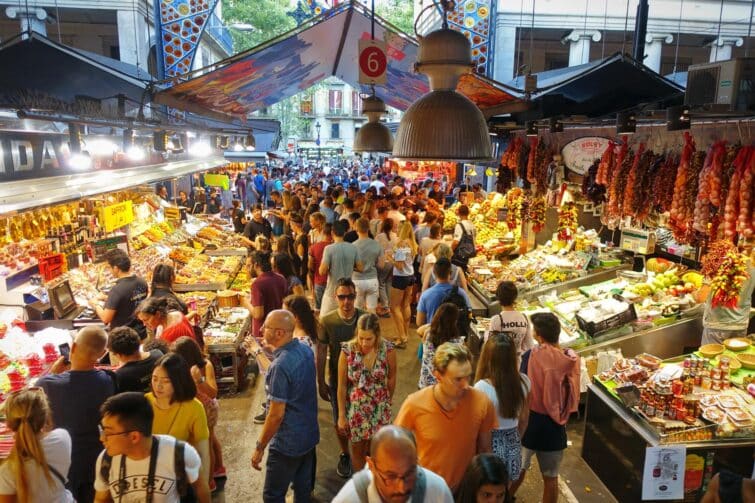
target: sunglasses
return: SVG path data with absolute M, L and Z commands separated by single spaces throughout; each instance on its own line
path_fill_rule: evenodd
M 340 294 L 342 295 L 337 295 L 338 300 L 353 300 L 356 298 L 356 294 Z

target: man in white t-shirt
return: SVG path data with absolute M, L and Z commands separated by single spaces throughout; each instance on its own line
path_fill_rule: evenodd
M 491 332 L 506 332 L 511 334 L 514 340 L 518 358 L 521 359 L 522 354 L 535 346 L 532 331 L 532 327 L 529 318 L 524 314 L 515 310 L 514 304 L 518 295 L 518 290 L 514 282 L 508 281 L 503 281 L 497 286 L 496 294 L 501 306 L 501 313 L 491 317 L 489 328 L 484 337 L 484 341 L 487 341 L 488 337 Z
M 399 426 L 389 425 L 380 429 L 373 438 L 371 443 L 370 454 L 367 458 L 367 466 L 346 483 L 334 499 L 332 503 L 349 503 L 359 501 L 365 503 L 403 503 L 415 501 L 415 497 L 420 496 L 419 501 L 437 503 L 453 503 L 453 496 L 444 479 L 433 472 L 418 465 L 417 458 L 416 442 L 411 432 Z
M 117 502 L 122 503 L 180 503 L 182 486 L 191 485 L 198 501 L 202 503 L 210 503 L 210 495 L 207 490 L 208 484 L 199 484 L 199 477 L 201 461 L 197 451 L 190 445 L 183 442 L 183 474 L 177 474 L 181 464 L 175 451 L 177 444 L 173 437 L 165 435 L 152 435 L 153 410 L 151 405 L 141 392 L 130 392 L 112 396 L 101 407 L 102 420 L 100 437 L 106 449 L 98 457 L 96 465 L 96 477 L 94 487 L 96 491 L 95 503 Z

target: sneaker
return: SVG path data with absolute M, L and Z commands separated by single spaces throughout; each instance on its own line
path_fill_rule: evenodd
M 336 470 L 337 474 L 342 478 L 346 479 L 351 477 L 352 473 L 352 468 L 350 459 L 349 455 L 345 453 L 341 453 L 340 455 L 338 464 Z
M 254 424 L 264 424 L 266 419 L 267 414 L 267 410 L 263 410 L 263 412 L 256 416 L 255 416 L 253 420 Z

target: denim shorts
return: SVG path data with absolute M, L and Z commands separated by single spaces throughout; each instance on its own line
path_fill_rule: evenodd
M 534 451 L 522 446 L 522 454 L 523 458 L 522 467 L 523 470 L 529 470 L 532 457 L 536 455 L 541 473 L 544 477 L 549 477 L 553 478 L 558 477 L 560 467 L 564 454 L 564 450 L 550 451 Z
M 408 276 L 393 275 L 391 284 L 392 288 L 400 290 L 404 290 L 413 285 L 416 278 L 412 275 Z

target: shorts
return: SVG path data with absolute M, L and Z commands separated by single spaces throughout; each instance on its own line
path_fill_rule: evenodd
M 338 408 L 338 404 L 337 395 L 338 389 L 337 385 L 331 384 L 328 385 L 330 396 L 330 401 L 332 412 L 334 426 L 337 426 L 338 422 L 338 415 L 339 413 Z
M 315 308 L 319 310 L 322 304 L 323 296 L 327 285 L 322 285 L 314 284 L 314 294 Z
M 373 313 L 377 307 L 379 284 L 377 277 L 370 279 L 358 279 L 354 280 L 356 288 L 356 308 L 363 310 L 367 309 Z
M 522 465 L 522 470 L 529 470 L 533 455 L 536 455 L 541 473 L 543 477 L 549 477 L 553 478 L 558 477 L 560 467 L 564 454 L 564 450 L 550 451 L 534 451 L 522 446 L 522 454 L 523 458 Z
M 404 290 L 413 285 L 415 281 L 415 277 L 413 275 L 407 276 L 393 275 L 391 282 L 391 287 L 400 290 Z

